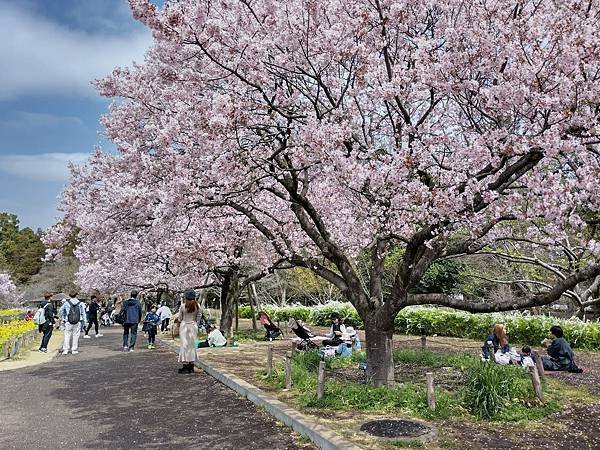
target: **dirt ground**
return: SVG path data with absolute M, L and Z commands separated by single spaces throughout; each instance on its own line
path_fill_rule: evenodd
M 600 403 L 591 403 L 582 401 L 546 418 L 542 421 L 530 423 L 527 428 L 520 424 L 506 424 L 457 420 L 429 422 L 439 431 L 437 439 L 426 444 L 409 443 L 405 444 L 431 449 L 443 448 L 468 449 L 600 449 Z M 266 352 L 269 344 L 274 345 L 274 361 L 283 361 L 286 352 L 291 350 L 290 336 L 286 335 L 285 339 L 272 342 L 260 342 L 242 343 L 238 348 L 202 349 L 198 351 L 200 358 L 257 386 L 284 401 L 294 403 L 284 392 L 277 392 L 273 387 L 261 382 L 258 374 L 266 369 Z M 372 449 L 398 448 L 403 446 L 397 442 L 377 440 L 360 431 L 360 425 L 369 420 L 387 417 L 361 411 L 345 412 L 329 412 L 305 408 L 301 411 L 310 415 L 363 448 Z M 600 353 L 586 352 L 576 352 L 576 363 L 585 370 L 583 374 L 549 373 L 548 377 L 556 378 L 570 385 L 584 387 L 592 394 L 600 397 Z M 427 337 L 427 349 L 446 353 L 450 351 L 479 354 L 481 343 L 464 339 L 436 337 Z M 436 382 L 448 388 L 454 388 L 461 385 L 464 381 L 460 372 L 444 368 L 436 369 Z M 396 376 L 399 381 L 417 381 L 423 378 L 423 369 L 403 364 Z M 394 336 L 394 346 L 400 348 L 421 348 L 420 336 Z M 340 369 L 336 376 L 358 381 L 362 373 L 357 369 Z M 314 332 L 323 333 L 325 329 L 313 327 Z M 250 323 L 240 323 L 240 328 L 248 328 Z

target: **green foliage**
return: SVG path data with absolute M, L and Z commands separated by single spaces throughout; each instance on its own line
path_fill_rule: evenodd
M 429 335 L 435 335 L 483 340 L 490 332 L 494 323 L 503 323 L 507 325 L 509 330 L 509 339 L 512 344 L 521 343 L 521 344 L 538 345 L 548 334 L 551 325 L 560 325 L 565 333 L 565 337 L 574 348 L 582 348 L 594 350 L 600 350 L 600 324 L 592 322 L 583 322 L 577 319 L 564 320 L 545 316 L 536 316 L 520 313 L 473 314 L 444 308 L 419 308 L 406 308 L 399 313 L 395 320 L 395 328 L 399 333 L 418 334 L 422 328 Z
M 600 322 L 584 322 L 578 319 L 560 319 L 544 316 L 537 316 L 521 313 L 472 314 L 445 308 L 423 307 L 409 307 L 400 311 L 395 320 L 395 332 L 406 334 L 421 334 L 422 330 L 425 334 L 482 340 L 491 333 L 493 323 L 505 323 L 509 329 L 509 339 L 512 344 L 538 345 L 546 337 L 552 325 L 560 325 L 565 333 L 565 337 L 573 348 L 600 350 Z M 354 307 L 349 303 L 331 302 L 331 303 L 314 307 L 266 307 L 267 312 L 273 320 L 287 321 L 293 316 L 313 325 L 322 326 L 329 326 L 331 313 L 335 311 L 343 318 L 345 324 L 362 329 L 363 323 Z M 240 317 L 251 318 L 250 308 L 243 306 L 240 310 Z
M 503 366 L 495 364 L 482 363 L 473 366 L 467 371 L 468 379 L 464 392 L 464 401 L 466 406 L 471 413 L 479 418 L 488 419 L 494 418 L 504 411 L 509 413 L 504 417 L 520 417 L 514 413 L 514 407 L 523 407 L 531 400 L 532 392 L 530 377 L 528 372 L 519 367 L 509 365 Z
M 45 253 L 45 248 L 38 234 L 34 233 L 30 228 L 19 229 L 19 222 L 16 216 L 12 214 L 0 213 L 0 269 L 8 272 L 16 283 L 24 283 L 28 281 L 31 276 L 39 272 L 42 265 L 42 259 Z
M 463 274 L 465 270 L 464 265 L 453 260 L 443 260 L 434 262 L 425 273 L 419 282 L 415 290 L 416 293 L 444 293 L 449 294 L 459 292 L 464 278 Z
M 425 372 L 428 368 L 451 367 L 464 373 L 467 380 L 466 386 L 452 392 L 438 386 L 436 390 L 436 411 L 431 411 L 427 406 L 426 389 L 424 383 L 400 383 L 391 388 L 379 387 L 369 384 L 362 384 L 326 375 L 325 396 L 318 401 L 316 397 L 316 373 L 320 359 L 317 351 L 295 352 L 292 368 L 292 393 L 300 406 L 347 411 L 374 411 L 395 414 L 405 414 L 427 419 L 447 419 L 471 414 L 476 418 L 486 420 L 513 421 L 535 420 L 540 419 L 560 410 L 559 404 L 568 399 L 580 401 L 577 397 L 581 392 L 571 393 L 554 383 L 547 393 L 548 401 L 542 406 L 534 400 L 529 373 L 520 367 L 481 363 L 478 358 L 467 354 L 447 354 L 413 350 L 395 350 L 394 355 L 395 364 L 407 364 L 423 366 Z M 365 354 L 359 352 L 351 358 L 327 358 L 326 369 L 355 367 Z M 283 388 L 285 383 L 283 366 L 278 366 L 269 380 L 279 388 Z

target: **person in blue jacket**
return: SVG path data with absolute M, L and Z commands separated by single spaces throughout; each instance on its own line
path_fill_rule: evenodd
M 158 325 L 160 321 L 160 317 L 157 313 L 157 309 L 156 305 L 152 305 L 150 311 L 146 315 L 144 319 L 143 330 L 148 333 L 148 349 L 155 349 L 155 339 L 158 329 Z
M 137 336 L 138 325 L 142 317 L 142 312 L 141 305 L 138 299 L 137 300 L 138 292 L 133 290 L 129 299 L 123 303 L 122 307 L 126 313 L 123 325 L 124 330 L 123 333 L 123 351 L 133 352 L 135 347 Z
M 494 324 L 492 334 L 487 337 L 482 347 L 482 358 L 485 360 L 489 360 L 490 356 L 490 351 L 489 347 L 492 346 L 495 354 L 500 348 L 502 353 L 508 353 L 510 350 L 507 334 L 508 334 L 508 330 L 504 324 L 496 323 L 498 324 Z

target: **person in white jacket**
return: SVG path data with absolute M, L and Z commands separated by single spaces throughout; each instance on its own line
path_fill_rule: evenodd
M 163 302 L 160 307 L 156 312 L 160 319 L 160 330 L 162 333 L 166 332 L 169 324 L 170 318 L 172 317 L 172 313 L 169 307 Z
M 70 350 L 73 355 L 78 354 L 78 343 L 81 330 L 80 322 L 86 323 L 86 318 L 84 305 L 76 297 L 78 293 L 71 293 L 69 298 L 61 307 L 59 311 L 59 316 L 64 325 L 64 341 L 62 354 L 65 355 L 69 353 Z M 73 313 L 70 312 L 73 308 Z

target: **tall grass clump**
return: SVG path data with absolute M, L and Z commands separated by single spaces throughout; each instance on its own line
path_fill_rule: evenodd
M 531 382 L 528 373 L 520 368 L 513 366 L 504 366 L 493 364 L 478 364 L 472 366 L 467 372 L 467 381 L 464 391 L 464 403 L 471 414 L 483 419 L 491 419 L 511 407 L 528 401 L 532 396 Z

